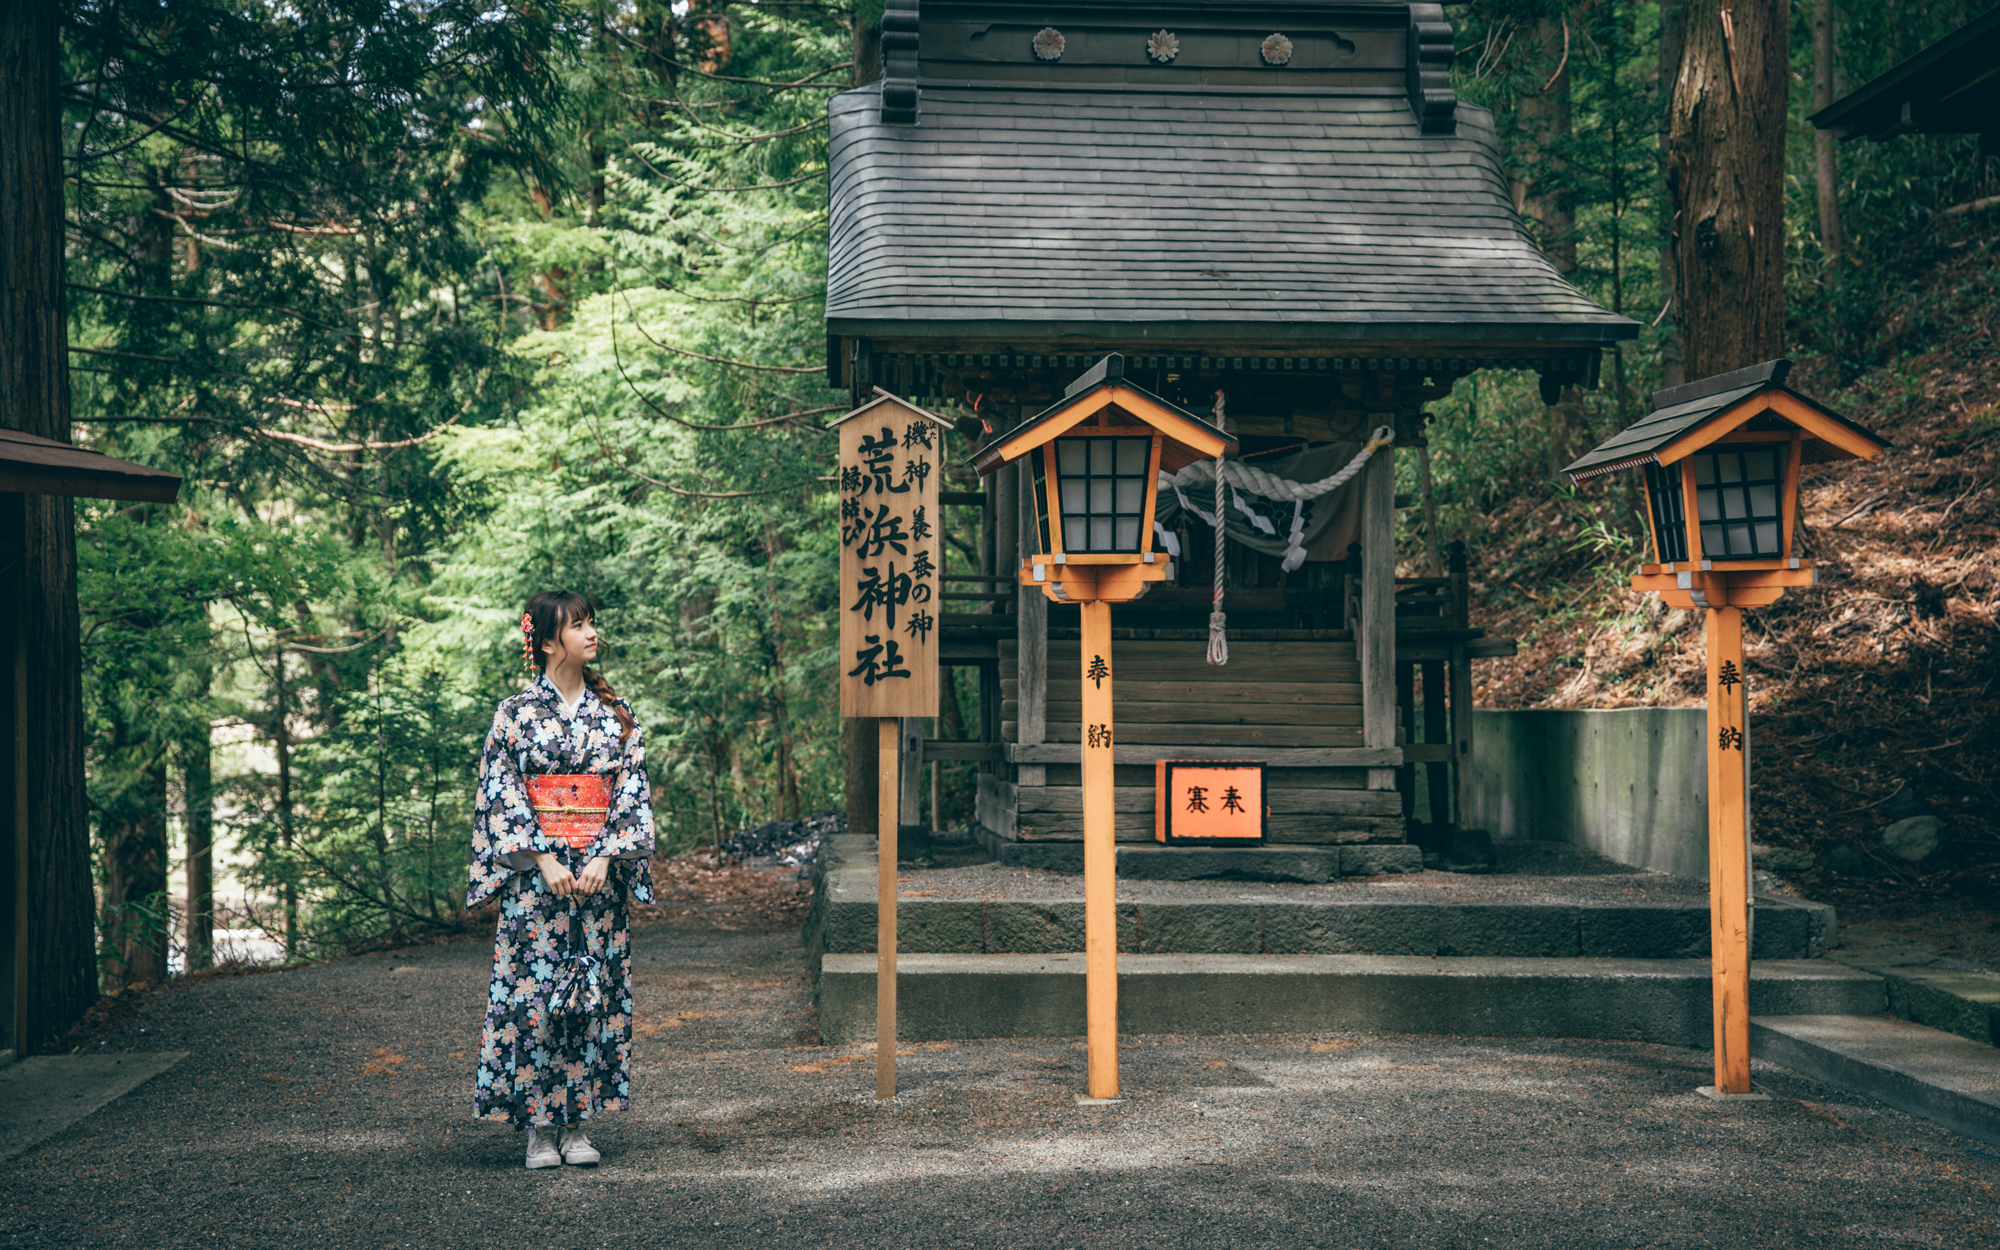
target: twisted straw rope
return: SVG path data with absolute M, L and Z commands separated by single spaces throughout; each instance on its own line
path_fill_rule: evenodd
M 1187 467 L 1178 476 L 1199 477 L 1198 469 L 1214 475 L 1214 525 L 1213 594 L 1206 662 L 1213 666 L 1227 665 L 1226 614 L 1223 609 L 1226 526 L 1224 522 L 1225 476 L 1235 478 L 1237 484 L 1262 497 L 1299 502 L 1319 497 L 1347 484 L 1364 467 L 1380 447 L 1394 444 L 1394 428 L 1386 426 L 1374 428 L 1363 449 L 1341 470 L 1314 483 L 1297 483 L 1239 461 L 1231 465 L 1218 455 L 1212 468 L 1202 461 Z

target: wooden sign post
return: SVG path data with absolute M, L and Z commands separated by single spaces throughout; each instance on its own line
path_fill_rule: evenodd
M 936 717 L 939 694 L 937 619 L 942 569 L 939 499 L 946 421 L 878 389 L 878 398 L 831 423 L 839 432 L 838 498 L 841 547 L 840 686 L 842 716 L 876 719 L 878 760 L 877 1098 L 894 1097 L 896 1033 L 896 908 L 900 717 Z
M 1715 1084 L 1699 1092 L 1716 1099 L 1763 1099 L 1751 1086 L 1750 965 L 1752 930 L 1748 823 L 1749 695 L 1742 643 L 1742 609 L 1769 606 L 1790 588 L 1814 585 L 1812 560 L 1793 555 L 1802 465 L 1879 457 L 1887 442 L 1785 386 L 1791 362 L 1778 360 L 1654 393 L 1654 412 L 1564 469 L 1574 482 L 1631 467 L 1645 470 L 1655 562 L 1643 564 L 1632 588 L 1657 593 L 1672 607 L 1703 610 L 1706 617 L 1708 816 L 1713 1031 Z
M 1123 358 L 1113 354 L 1072 384 L 1063 402 L 1029 420 L 979 453 L 973 466 L 983 476 L 1020 459 L 1032 480 L 1039 536 L 1036 553 L 1023 559 L 1018 579 L 1056 603 L 1078 605 L 1081 621 L 1081 776 L 1083 804 L 1088 1099 L 1099 1102 L 1119 1098 L 1113 658 L 1111 604 L 1131 601 L 1172 575 L 1171 566 L 1152 550 L 1158 475 L 1225 452 L 1229 436 L 1192 414 L 1122 379 Z

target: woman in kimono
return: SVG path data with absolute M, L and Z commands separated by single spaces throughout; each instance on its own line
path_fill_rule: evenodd
M 648 860 L 655 840 L 642 733 L 627 702 L 587 665 L 599 649 L 591 605 L 580 594 L 546 591 L 530 598 L 522 619 L 524 651 L 534 684 L 500 704 L 484 746 L 473 826 L 470 907 L 498 894 L 501 899 L 493 969 L 474 1094 L 476 1117 L 511 1123 L 527 1133 L 527 1168 L 599 1162 L 584 1127 L 597 1113 L 627 1107 L 632 1026 L 628 900 L 652 901 Z M 603 1007 L 581 1020 L 550 1008 L 584 957 L 594 958 Z

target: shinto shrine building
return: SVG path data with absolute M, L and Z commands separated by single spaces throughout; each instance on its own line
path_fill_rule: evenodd
M 975 411 L 1000 433 L 1059 401 L 1072 380 L 1112 352 L 1136 386 L 1226 427 L 1242 460 L 1288 481 L 1316 482 L 1346 463 L 1371 430 L 1388 425 L 1405 455 L 1422 445 L 1428 404 L 1479 369 L 1535 371 L 1545 399 L 1596 383 L 1602 350 L 1638 327 L 1596 305 L 1557 274 L 1524 230 L 1509 194 L 1490 113 L 1457 100 L 1447 80 L 1453 34 L 1438 4 L 944 0 L 890 0 L 883 21 L 883 79 L 830 101 L 829 376 L 862 403 L 879 388 L 943 411 Z M 1472 625 L 1462 555 L 1424 577 L 1396 578 L 1394 453 L 1381 452 L 1352 485 L 1299 506 L 1246 493 L 1225 510 L 1229 664 L 1204 663 L 1213 571 L 1207 494 L 1162 488 L 1158 544 L 1175 557 L 1176 578 L 1116 612 L 1118 837 L 1151 839 L 1153 763 L 1161 759 L 1244 758 L 1268 765 L 1271 843 L 1402 842 L 1422 768 L 1434 822 L 1462 809 L 1471 738 L 1470 660 L 1512 650 Z M 923 743 L 926 758 L 979 762 L 979 822 L 1003 843 L 1064 842 L 1081 836 L 1075 610 L 1014 586 L 1034 508 L 1013 468 L 943 501 L 982 508 L 980 567 L 948 568 L 943 661 L 982 672 L 980 741 Z M 1403 741 L 1421 711 L 1424 742 Z

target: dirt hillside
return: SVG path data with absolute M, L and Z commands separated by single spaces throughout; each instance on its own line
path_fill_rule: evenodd
M 1960 327 L 1957 335 L 1924 349 L 1907 323 L 1884 327 L 1905 353 L 1892 364 L 1858 372 L 1825 360 L 1801 360 L 1789 384 L 1894 443 L 1878 463 L 1809 467 L 1802 490 L 1805 550 L 1820 566 L 1820 584 L 1746 616 L 1745 641 L 1756 748 L 1752 769 L 1758 843 L 1812 851 L 1818 864 L 1805 878 L 1819 897 L 1911 908 L 1949 902 L 1990 909 L 2000 894 L 2000 531 L 2000 359 L 1985 328 L 1998 294 L 1988 249 L 1976 246 L 1933 274 L 1920 302 L 1931 324 Z M 1553 493 L 1517 501 L 1494 516 L 1474 571 L 1478 623 L 1521 640 L 1519 656 L 1475 666 L 1481 707 L 1597 707 L 1699 705 L 1703 692 L 1702 632 L 1696 614 L 1668 610 L 1607 575 L 1607 559 L 1627 572 L 1637 555 L 1607 556 L 1588 541 L 1589 486 L 1573 502 Z M 1922 813 L 1943 819 L 1946 844 L 1918 865 L 1885 851 L 1879 833 L 1892 820 Z

